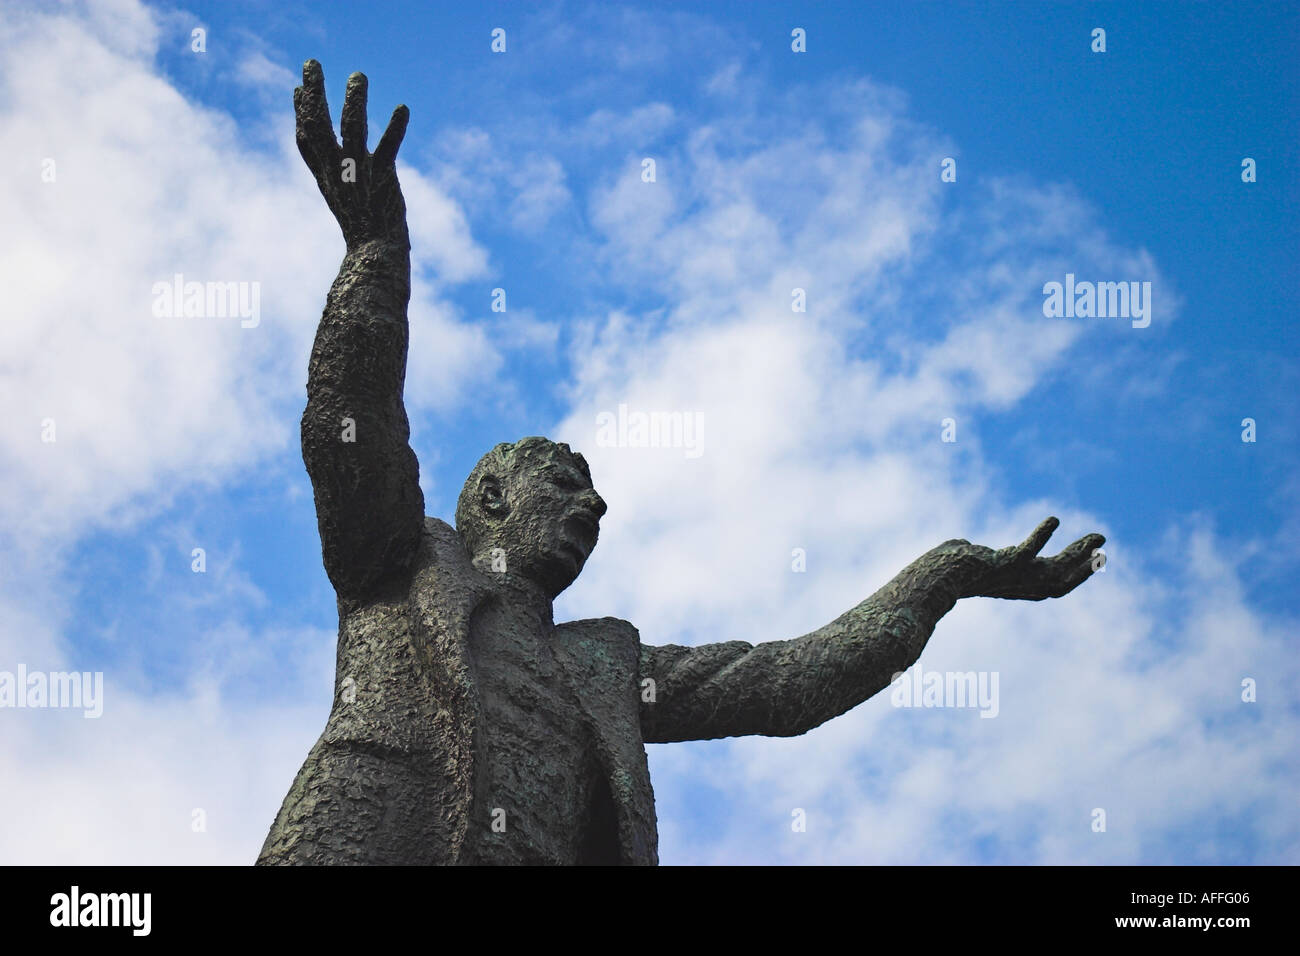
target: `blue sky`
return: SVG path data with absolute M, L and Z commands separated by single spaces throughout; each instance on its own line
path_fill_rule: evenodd
M 378 124 L 397 101 L 409 104 L 415 117 L 406 159 L 439 156 L 439 131 L 467 127 L 485 130 L 496 140 L 547 141 L 561 157 L 570 183 L 588 183 L 636 141 L 567 149 L 547 135 L 602 110 L 625 112 L 659 101 L 686 115 L 715 115 L 722 107 L 700 89 L 724 62 L 738 62 L 758 101 L 790 96 L 778 126 L 825 108 L 800 87 L 865 76 L 906 93 L 909 116 L 941 131 L 953 142 L 963 192 L 984 192 L 993 178 L 1012 175 L 1070 188 L 1099 211 L 1098 227 L 1152 253 L 1172 293 L 1182 298 L 1177 338 L 1122 336 L 1100 345 L 1131 380 L 1166 374 L 1169 387 L 1136 403 L 1119 382 L 1064 375 L 1038 388 L 1032 402 L 983 423 L 981 434 L 1004 449 L 1009 474 L 1032 468 L 1045 443 L 1077 438 L 1096 445 L 1064 474 L 1054 465 L 1019 492 L 1058 483 L 1122 488 L 1108 512 L 1130 539 L 1177 516 L 1205 509 L 1228 530 L 1263 531 L 1296 508 L 1296 493 L 1276 494 L 1295 458 L 1297 436 L 1287 411 L 1296 392 L 1296 332 L 1286 319 L 1298 279 L 1295 184 L 1283 172 L 1297 166 L 1297 78 L 1286 62 L 1297 38 L 1296 15 L 1281 3 L 1241 11 L 1205 4 L 1011 4 L 995 18 L 980 4 L 815 4 L 793 14 L 786 4 L 713 4 L 704 17 L 693 4 L 657 4 L 648 41 L 639 49 L 626 15 L 576 4 L 533 8 L 485 4 L 470 14 L 446 4 L 293 6 L 226 3 L 193 7 L 214 34 L 252 31 L 291 68 L 310 55 L 322 61 L 335 105 L 350 70 L 365 68 Z M 530 308 L 557 317 L 581 304 L 662 304 L 571 267 L 552 240 L 520 240 L 490 207 L 472 223 L 502 282 L 526 287 Z M 262 103 L 219 95 L 220 38 L 199 63 L 185 45 L 162 61 L 177 88 L 251 122 L 265 114 Z M 564 358 L 555 367 L 520 369 L 530 402 L 515 431 L 544 430 L 563 409 L 547 379 L 568 372 Z M 1228 453 L 1206 460 L 1205 448 L 1239 438 L 1241 416 L 1267 422 L 1277 457 Z M 475 461 L 492 418 L 474 424 L 446 477 L 453 484 Z M 483 288 L 466 283 L 450 295 L 467 316 L 483 311 Z M 792 15 L 813 37 L 808 56 L 790 55 L 788 39 Z M 555 226 L 577 234 L 591 227 L 580 204 L 564 210 Z M 480 40 L 498 25 L 510 30 L 507 56 L 493 56 Z M 1104 56 L 1076 39 L 1099 24 L 1109 32 Z M 1237 172 L 1247 154 L 1262 167 L 1258 182 L 1246 189 Z M 1050 420 L 1098 423 L 1089 433 L 1043 427 Z M 1266 587 L 1252 597 L 1261 601 L 1289 599 L 1283 588 Z
M 920 666 L 1002 673 L 999 720 L 962 710 L 893 709 L 884 695 L 802 738 L 650 747 L 665 862 L 1297 862 L 1297 569 L 1296 295 L 1297 15 L 1287 6 L 1006 4 L 995 15 L 971 3 L 645 5 L 253 4 L 143 5 L 121 2 L 0 10 L 0 142 L 19 170 L 3 196 L 20 225 L 0 242 L 0 272 L 15 293 L 0 386 L 9 405 L 0 542 L 14 571 L 0 596 L 0 666 L 105 671 L 105 717 L 0 710 L 13 729 L 0 763 L 23 781 L 0 804 L 32 825 L 0 842 L 0 860 L 239 862 L 250 859 L 329 708 L 335 615 L 296 439 L 311 333 L 344 246 L 292 144 L 291 92 L 304 58 L 321 60 L 335 119 L 352 69 L 369 75 L 372 141 L 397 102 L 412 109 L 400 170 L 413 232 L 415 278 L 407 398 L 429 513 L 450 519 L 463 476 L 493 443 L 543 433 L 585 452 L 610 510 L 593 561 L 557 607 L 558 617 L 627 616 L 651 643 L 792 638 L 835 617 L 940 540 L 961 536 L 997 547 L 1020 540 L 1046 513 L 1063 517 L 1054 548 L 1095 529 L 1107 534 L 1108 570 L 1059 603 L 965 602 L 939 626 Z M 147 289 L 173 273 L 261 283 L 262 324 L 149 320 Z M 621 404 L 702 414 L 705 452 L 595 447 L 594 415 Z M 1042 286 L 1069 273 L 1096 281 L 1151 281 L 1154 321 L 1044 318 Z M 790 313 L 791 287 L 807 289 L 808 313 Z M 809 810 L 808 832 L 789 831 L 793 807 Z M 1239 701 L 1242 678 L 1260 682 L 1256 704 Z M 57 444 L 38 440 L 47 415 L 60 423 Z M 1094 807 L 1109 809 L 1106 834 L 1087 826 Z M 808 572 L 790 573 L 793 547 L 807 549 Z M 495 287 L 508 290 L 505 316 L 488 308 Z M 191 573 L 192 548 L 207 551 L 208 573 Z M 957 159 L 957 182 L 939 182 L 944 157 Z M 506 53 L 489 51 L 492 28 L 507 30 Z M 807 53 L 790 51 L 792 28 L 807 30 Z M 1241 182 L 1242 157 L 1257 161 L 1258 182 Z M 957 442 L 939 441 L 943 417 L 957 421 Z M 640 181 L 642 158 L 656 159 L 657 182 Z M 58 161 L 57 182 L 38 180 L 46 157 Z M 1090 51 L 1092 28 L 1106 29 L 1106 53 Z M 207 29 L 206 52 L 191 51 L 192 28 Z M 213 821 L 199 834 L 189 824 L 196 806 Z

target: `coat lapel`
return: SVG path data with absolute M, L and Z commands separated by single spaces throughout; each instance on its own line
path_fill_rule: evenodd
M 555 627 L 555 649 L 591 728 L 600 761 L 606 775 L 616 812 L 620 863 L 634 865 L 657 865 L 657 829 L 652 788 L 639 721 L 639 634 L 629 622 L 611 618 L 566 623 Z

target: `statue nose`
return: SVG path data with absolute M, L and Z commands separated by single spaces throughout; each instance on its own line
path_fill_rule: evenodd
M 603 516 L 607 510 L 607 506 L 603 499 L 593 489 L 583 493 L 581 500 L 582 505 L 594 513 L 598 519 Z

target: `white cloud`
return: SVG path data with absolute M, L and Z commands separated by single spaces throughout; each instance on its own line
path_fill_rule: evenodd
M 13 357 L 0 368 L 0 399 L 7 408 L 0 473 L 11 492 L 0 506 L 0 527 L 20 538 L 71 534 L 145 500 L 161 505 L 178 486 L 226 478 L 294 439 L 294 417 L 315 325 L 343 250 L 340 235 L 293 146 L 288 87 L 284 89 L 276 153 L 268 155 L 243 148 L 231 117 L 189 102 L 152 70 L 153 47 L 121 39 L 149 35 L 140 7 L 124 3 L 112 17 L 89 24 L 72 17 L 30 18 L 19 28 L 11 18 L 4 35 L 3 80 L 10 94 L 0 125 L 0 146 L 25 172 L 0 182 L 0 198 L 11 227 L 0 238 L 0 277 L 6 286 L 6 321 L 0 325 L 0 352 Z M 412 302 L 412 362 L 415 408 L 452 402 L 470 382 L 494 368 L 495 352 L 479 331 L 461 324 L 430 281 L 419 281 Z M 444 284 L 482 275 L 486 260 L 455 205 L 407 165 L 401 174 L 411 204 L 416 274 L 432 269 Z M 259 284 L 261 324 L 243 329 L 238 318 L 157 318 L 151 312 L 154 285 L 180 273 L 188 280 Z M 41 441 L 44 420 L 54 419 L 57 442 Z M 120 31 L 106 27 L 119 15 L 130 21 Z M 50 161 L 55 180 L 41 181 Z
M 662 137 L 672 126 L 676 119 L 675 112 L 668 103 L 654 102 L 632 110 L 625 114 L 606 108 L 596 110 L 574 131 L 573 138 L 594 147 L 617 143 L 635 147 L 639 145 L 648 147 Z
M 571 196 L 565 184 L 564 169 L 557 160 L 549 156 L 533 155 L 525 158 L 510 176 L 510 183 L 515 191 L 508 210 L 512 225 L 516 230 L 527 233 L 540 233 L 556 212 L 570 202 Z
M 571 412 L 554 432 L 586 454 L 609 506 L 599 550 L 556 616 L 625 615 L 654 643 L 792 638 L 834 618 L 938 541 L 960 536 L 997 546 L 1017 541 L 1048 512 L 1063 517 L 1060 543 L 1106 523 L 1068 499 L 1008 500 L 995 456 L 976 441 L 980 413 L 1021 402 L 1089 341 L 1078 325 L 1032 321 L 1035 289 L 1022 278 L 1156 266 L 1146 254 L 1115 245 L 1069 189 L 999 180 L 984 201 L 948 206 L 936 170 L 952 145 L 908 122 L 899 96 L 859 82 L 822 91 L 832 118 L 821 125 L 786 109 L 734 110 L 660 155 L 656 184 L 642 184 L 637 153 L 583 198 L 601 235 L 600 265 L 615 284 L 659 296 L 659 310 L 614 313 L 575 330 Z M 143 7 L 123 2 L 57 18 L 0 13 L 0 77 L 11 92 L 0 118 L 0 150 L 25 160 L 32 178 L 0 182 L 0 202 L 17 225 L 0 236 L 0 278 L 10 298 L 0 344 L 0 398 L 10 412 L 0 439 L 0 525 L 17 569 L 0 592 L 0 649 L 6 661 L 70 668 L 66 585 L 62 549 L 95 526 L 130 523 L 160 507 L 174 488 L 225 484 L 291 439 L 308 347 L 343 246 L 293 147 L 287 115 L 274 156 L 245 150 L 229 116 L 191 104 L 151 69 L 158 33 Z M 1254 844 L 1253 860 L 1297 862 L 1294 663 L 1283 642 L 1291 625 L 1252 612 L 1241 584 L 1244 557 L 1193 523 L 1172 529 L 1158 555 L 1112 540 L 1108 570 L 1059 603 L 965 602 L 943 622 L 920 664 L 927 670 L 998 670 L 1001 716 L 983 721 L 974 710 L 895 710 L 883 696 L 802 737 L 651 747 L 665 861 L 962 862 L 981 854 L 1037 862 L 1205 862 Z M 186 687 L 165 697 L 152 692 L 143 660 L 112 675 L 103 719 L 56 712 L 3 713 L 0 812 L 26 823 L 0 836 L 0 858 L 10 862 L 249 862 L 327 710 L 333 634 L 245 626 L 219 607 L 258 600 L 257 585 L 217 561 L 201 627 L 208 644 L 189 661 Z M 440 289 L 490 274 L 460 207 L 411 166 L 402 166 L 416 260 L 408 401 L 417 409 L 449 404 L 508 360 L 484 326 L 462 324 Z M 503 157 L 484 133 L 465 131 L 459 165 L 440 169 L 436 182 L 470 206 L 509 190 L 514 228 L 538 228 L 570 200 L 561 165 L 542 152 Z M 262 325 L 151 318 L 150 286 L 173 273 L 263 282 Z M 597 447 L 595 415 L 618 406 L 702 414 L 704 453 Z M 617 63 L 676 47 L 673 21 L 626 21 L 656 31 L 649 46 L 594 49 Z M 600 119 L 621 135 L 687 120 L 657 110 Z M 530 345 L 551 347 L 555 328 L 521 311 Z M 260 674 L 298 677 L 274 697 L 248 692 Z M 960 416 L 959 445 L 938 443 L 938 420 Z M 1238 682 L 1258 678 L 1260 702 L 1240 703 Z M 789 831 L 793 807 L 809 811 L 808 833 Z M 1090 832 L 1092 808 L 1108 809 L 1108 833 Z M 58 443 L 40 442 L 42 418 L 58 420 Z M 794 547 L 808 552 L 808 573 L 790 573 Z M 808 312 L 790 312 L 793 287 L 807 290 Z M 42 158 L 57 160 L 57 182 L 40 183 Z M 207 810 L 208 833 L 191 831 L 193 809 Z M 694 787 L 708 788 L 716 804 L 701 808 Z
M 7 576 L 0 594 L 0 669 L 82 670 L 87 631 L 117 641 L 118 622 L 71 620 L 76 590 L 93 575 L 70 552 L 97 528 L 126 529 L 163 510 L 177 493 L 236 482 L 275 453 L 294 445 L 311 338 L 343 251 L 341 236 L 294 147 L 289 83 L 279 92 L 271 152 L 253 149 L 261 128 L 244 137 L 229 115 L 192 103 L 158 73 L 159 21 L 179 18 L 124 1 L 66 7 L 54 15 L 0 8 L 0 150 L 14 159 L 14 173 L 0 181 L 6 228 L 0 236 L 0 278 L 7 300 L 0 342 L 0 400 L 6 410 L 0 436 L 0 531 Z M 25 824 L 0 836 L 0 859 L 12 863 L 250 862 L 328 709 L 335 635 L 314 630 L 247 629 L 237 616 L 266 600 L 258 586 L 232 565 L 234 553 L 212 559 L 208 579 L 225 582 L 201 600 L 159 593 L 146 610 L 193 639 L 175 658 L 190 676 L 182 688 L 159 694 L 135 632 L 106 679 L 104 717 L 85 721 L 79 712 L 4 710 L 0 743 L 1 813 Z M 482 275 L 486 261 L 459 209 L 412 167 L 401 170 L 413 224 L 412 373 L 421 383 L 407 397 L 413 412 L 451 405 L 498 361 L 496 350 L 440 297 L 443 286 Z M 167 319 L 152 315 L 153 285 L 180 272 L 189 280 L 260 283 L 260 325 L 241 329 L 239 318 Z M 281 86 L 286 76 L 255 57 L 238 62 L 232 79 Z M 285 673 L 293 682 L 259 696 L 240 689 L 270 672 Z M 191 830 L 193 808 L 207 810 L 207 833 Z M 54 419 L 57 441 L 42 442 L 43 420 Z
M 1006 181 L 955 216 L 942 214 L 936 162 L 943 144 L 903 121 L 889 97 L 856 88 L 862 120 L 844 146 L 811 129 L 726 154 L 714 144 L 750 138 L 701 130 L 686 151 L 662 159 L 654 185 L 629 168 L 592 191 L 591 218 L 604 232 L 611 283 L 659 292 L 665 307 L 644 317 L 615 312 L 574 340 L 573 410 L 555 432 L 586 455 L 608 510 L 601 543 L 580 580 L 561 600 L 560 616 L 625 615 L 651 644 L 792 638 L 823 624 L 864 598 L 932 545 L 957 536 L 999 547 L 1018 541 L 1049 512 L 1064 518 L 1054 549 L 1107 523 L 1064 498 L 1011 502 L 1000 489 L 997 460 L 972 441 L 982 410 L 1009 407 L 1052 379 L 1095 330 L 1042 319 L 1035 277 L 1065 272 L 1159 276 L 1149 255 L 1117 246 L 1096 229 L 1096 216 L 1066 189 Z M 1171 568 L 1121 541 L 1110 543 L 1111 566 L 1065 600 L 1036 604 L 969 600 L 944 619 L 920 663 L 923 670 L 996 671 L 1001 675 L 1001 715 L 988 721 L 972 710 L 895 710 L 886 694 L 800 738 L 712 742 L 651 748 L 666 859 L 675 862 L 964 862 L 983 856 L 1022 862 L 1214 862 L 1233 852 L 1273 862 L 1300 860 L 1293 742 L 1300 723 L 1284 701 L 1298 669 L 1284 647 L 1285 626 L 1251 611 L 1221 543 L 1206 533 L 1171 528 L 1171 547 L 1189 557 Z M 703 416 L 705 453 L 597 446 L 596 415 L 622 404 L 644 411 L 685 411 Z M 1268 702 L 1242 703 L 1240 679 L 1267 673 Z M 956 447 L 939 443 L 939 420 L 956 413 L 964 430 Z M 809 312 L 791 313 L 790 288 L 807 290 Z M 808 833 L 791 833 L 792 809 L 808 810 Z M 806 549 L 808 573 L 791 573 L 791 549 Z M 1089 828 L 1097 806 L 1109 813 L 1107 834 Z M 1236 831 L 1229 845 L 1213 842 L 1225 826 Z M 701 785 L 715 804 L 701 808 Z
M 441 188 L 479 215 L 499 215 L 496 200 L 504 203 L 505 225 L 522 234 L 536 236 L 548 226 L 555 215 L 571 203 L 572 197 L 567 185 L 564 167 L 553 155 L 536 150 L 517 155 L 505 144 L 479 128 L 460 128 L 440 131 L 433 152 L 435 159 L 433 175 Z
M 298 77 L 286 67 L 274 62 L 261 51 L 251 51 L 240 60 L 236 68 L 235 76 L 238 81 L 254 87 L 265 87 L 282 94 L 285 89 L 292 89 L 300 82 Z
M 741 73 L 742 66 L 739 60 L 734 60 L 721 67 L 709 77 L 705 85 L 705 89 L 708 93 L 719 96 L 727 96 L 734 95 L 738 88 L 738 79 Z

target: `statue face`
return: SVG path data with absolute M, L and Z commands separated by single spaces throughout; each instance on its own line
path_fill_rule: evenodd
M 574 582 L 597 542 L 600 518 L 608 506 L 595 491 L 581 458 L 568 452 L 567 446 L 551 445 L 524 455 L 510 456 L 508 465 L 479 476 L 477 492 L 480 534 L 473 548 L 476 557 L 496 555 L 498 571 L 503 555 L 506 571 L 524 576 L 540 585 L 553 598 Z

